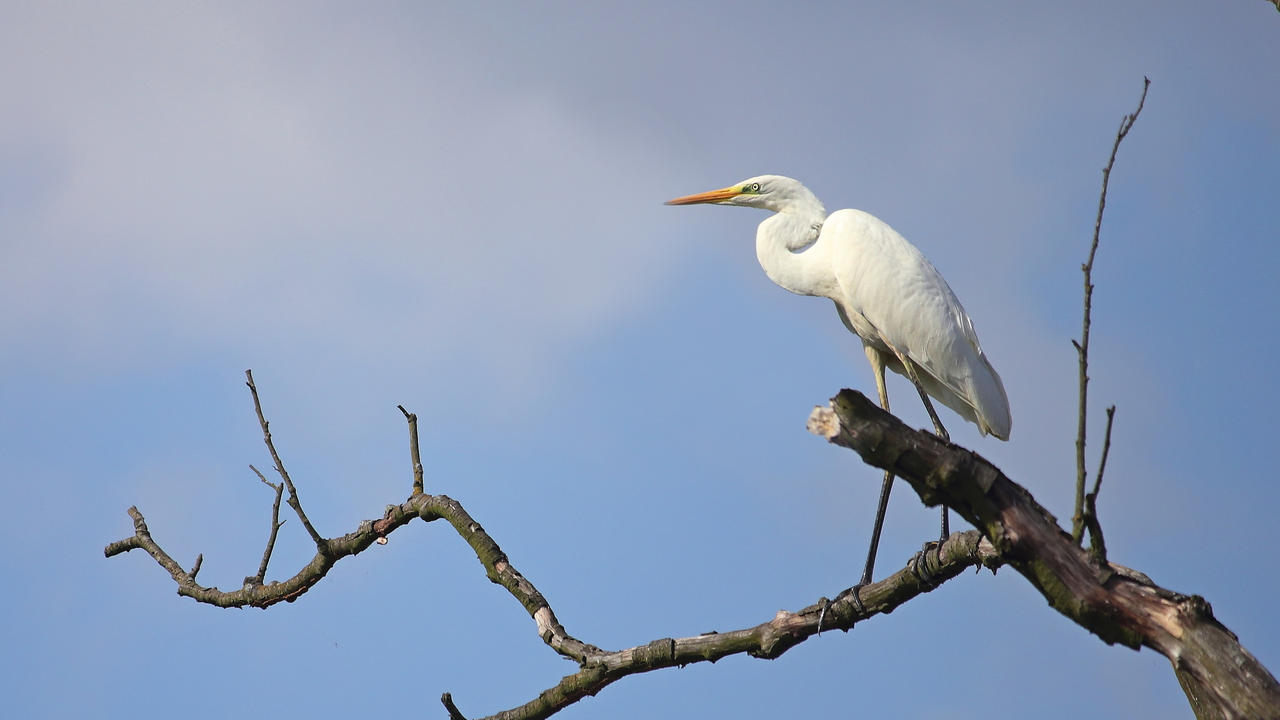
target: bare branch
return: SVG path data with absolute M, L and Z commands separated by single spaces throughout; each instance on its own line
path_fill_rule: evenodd
M 262 473 L 253 465 L 249 465 L 250 469 L 255 473 L 262 482 L 273 490 L 275 494 L 271 517 L 271 527 L 265 549 L 256 575 L 246 579 L 246 583 L 261 585 L 265 580 L 266 571 L 272 554 L 279 530 L 284 523 L 279 520 L 279 511 L 284 487 L 283 483 L 279 484 L 274 484 L 268 481 Z
M 1099 493 L 1110 449 L 1113 422 L 1116 411 L 1116 406 L 1112 405 L 1106 409 L 1107 423 L 1104 434 L 1104 443 L 1099 465 L 1095 478 L 1093 489 L 1091 494 L 1095 496 Z
M 262 482 L 275 490 L 271 531 L 257 574 L 246 579 L 240 590 L 226 591 L 196 583 L 195 570 L 187 574 L 153 539 L 139 510 L 130 507 L 135 535 L 107 546 L 107 557 L 140 547 L 170 573 L 181 595 L 218 607 L 269 607 L 279 602 L 295 600 L 319 582 L 340 559 L 360 553 L 416 518 L 429 522 L 444 518 L 474 551 L 489 580 L 504 587 L 533 618 L 538 635 L 552 650 L 576 662 L 580 669 L 527 704 L 492 717 L 505 718 L 543 718 L 627 675 L 744 653 L 763 658 L 776 658 L 793 646 L 825 630 L 846 630 L 875 614 L 886 613 L 924 592 L 929 592 L 974 564 L 995 569 L 1002 561 L 993 546 L 976 531 L 952 535 L 934 552 L 916 554 L 904 569 L 879 582 L 863 586 L 856 595 L 852 588 L 795 612 L 780 611 L 771 619 L 750 628 L 678 639 L 664 638 L 624 650 L 607 651 L 572 637 L 560 623 L 546 598 L 514 568 L 494 539 L 455 500 L 442 495 L 429 495 L 418 491 L 402 504 L 389 506 L 380 521 L 363 521 L 356 530 L 344 536 L 318 541 L 315 557 L 292 577 L 282 582 L 265 583 L 266 570 L 280 525 L 279 508 L 284 489 L 290 482 L 282 466 L 278 467 L 285 482 L 273 485 L 255 466 L 250 466 Z M 278 463 L 250 375 L 249 382 L 266 441 Z M 413 444 L 414 416 L 401 408 L 410 424 L 416 475 L 420 477 L 420 459 Z M 441 698 L 451 718 L 463 718 L 448 693 Z
M 1090 537 L 1090 554 L 1093 561 L 1100 566 L 1106 564 L 1106 548 L 1099 518 L 1097 512 L 1097 500 L 1110 448 L 1113 423 L 1116 409 L 1113 404 L 1106 410 L 1107 420 L 1104 436 L 1104 442 L 1101 456 L 1092 491 L 1085 498 L 1085 524 L 1088 529 Z
M 878 614 L 887 614 L 920 594 L 927 593 L 974 565 L 996 568 L 1003 562 L 994 547 L 975 530 L 951 535 L 938 551 L 919 554 L 902 570 L 878 582 L 863 586 L 856 598 L 851 587 L 840 592 L 834 600 L 823 599 L 796 612 L 780 610 L 771 619 L 753 627 L 726 632 L 710 632 L 686 638 L 664 638 L 615 652 L 600 652 L 586 659 L 578 672 L 564 677 L 561 681 L 524 705 L 489 716 L 480 720 L 541 720 L 587 696 L 596 694 L 612 683 L 629 675 L 702 662 L 713 662 L 726 656 L 745 653 L 757 658 L 775 659 L 789 649 L 824 630 L 850 630 L 856 623 Z M 917 562 L 931 564 L 926 572 L 915 566 Z
M 465 716 L 461 713 L 454 703 L 450 693 L 446 692 L 441 695 L 441 702 L 445 707 L 449 715 L 450 720 L 467 720 Z
M 507 720 L 544 718 L 626 676 L 744 653 L 771 660 L 825 629 L 847 630 L 875 614 L 886 613 L 978 564 L 994 569 L 1007 560 L 1048 598 L 1052 606 L 1110 643 L 1152 647 L 1174 660 L 1180 681 L 1196 702 L 1225 707 L 1246 717 L 1263 703 L 1280 701 L 1280 690 L 1266 670 L 1214 618 L 1203 598 L 1183 596 L 1158 587 L 1143 575 L 1117 565 L 1095 566 L 1027 492 L 973 453 L 911 429 L 858 394 L 846 390 L 833 400 L 834 411 L 816 411 L 809 426 L 835 442 L 858 450 L 868 462 L 906 479 L 927 504 L 945 503 L 981 529 L 952 535 L 935 552 L 918 553 L 902 570 L 855 593 L 852 587 L 794 612 L 784 610 L 754 627 L 682 638 L 663 638 L 623 650 L 607 651 L 569 635 L 542 594 L 516 570 L 493 538 L 453 498 L 417 493 L 401 504 L 389 506 L 380 520 L 362 522 L 354 532 L 318 543 L 315 557 L 288 580 L 263 584 L 264 567 L 239 590 L 224 591 L 196 583 L 195 571 L 185 572 L 153 539 L 139 510 L 130 508 L 135 534 L 105 547 L 107 557 L 138 548 L 145 550 L 176 582 L 179 594 L 220 607 L 268 607 L 281 601 L 293 601 L 316 585 L 341 558 L 356 555 L 416 518 L 429 522 L 444 518 L 475 553 L 489 580 L 504 587 L 534 620 L 539 637 L 555 652 L 578 663 L 578 670 L 524 705 L 490 716 Z M 464 717 L 447 693 L 441 699 L 453 719 Z M 272 485 L 258 472 L 260 479 L 277 491 L 276 516 L 284 485 Z M 1107 452 L 1105 447 L 1098 477 L 1102 477 Z
M 343 536 L 327 540 L 311 561 L 288 580 L 263 584 L 248 582 L 239 590 L 227 591 L 200 585 L 168 556 L 151 537 L 140 512 L 131 507 L 130 514 L 135 519 L 135 536 L 108 545 L 105 551 L 108 557 L 137 548 L 146 550 L 176 580 L 179 595 L 220 607 L 268 607 L 282 601 L 292 602 L 319 582 L 340 559 L 356 555 L 416 517 L 429 522 L 442 518 L 448 521 L 475 552 L 491 581 L 502 586 L 518 600 L 535 621 L 540 638 L 561 655 L 583 663 L 588 656 L 603 652 L 569 635 L 556 617 L 545 597 L 511 565 L 503 551 L 478 523 L 474 521 L 460 504 L 448 497 L 422 494 L 411 498 L 402 504 L 389 506 L 381 520 L 362 522 L 356 530 Z
M 133 536 L 108 544 L 104 550 L 104 555 L 108 558 L 135 549 L 144 549 L 169 573 L 179 587 L 179 594 L 182 594 L 183 588 L 195 586 L 194 573 L 198 572 L 201 562 L 197 562 L 190 574 L 185 570 L 155 543 L 140 511 L 135 506 L 129 508 L 127 512 L 133 520 L 135 531 Z
M 420 454 L 417 421 L 417 415 L 409 412 L 401 405 L 396 405 L 406 418 L 409 428 L 411 459 L 414 479 L 412 493 L 414 495 L 422 494 L 424 490 L 424 474 Z
M 364 521 L 356 531 L 328 541 L 331 552 L 318 555 L 291 580 L 263 585 L 247 584 L 239 590 L 227 592 L 198 585 L 152 539 L 137 508 L 129 509 L 135 521 L 135 535 L 106 547 L 108 557 L 135 548 L 145 549 L 179 584 L 178 594 L 220 607 L 268 607 L 280 601 L 294 601 L 322 579 L 337 560 L 357 554 L 416 517 L 428 521 L 445 518 L 476 553 L 490 580 L 506 588 L 534 619 L 540 638 L 558 653 L 577 662 L 581 669 L 527 704 L 491 717 L 508 719 L 545 717 L 627 675 L 747 653 L 760 658 L 772 659 L 823 630 L 847 630 L 871 616 L 888 613 L 914 597 L 930 591 L 974 565 L 995 569 L 1003 562 L 994 547 L 975 530 L 952 535 L 937 552 L 921 553 L 900 571 L 880 581 L 862 587 L 857 597 L 847 588 L 830 601 L 823 599 L 796 612 L 781 611 L 769 620 L 751 628 L 678 639 L 665 638 L 620 651 L 606 651 L 570 636 L 556 618 L 546 598 L 510 564 L 500 547 L 460 505 L 449 497 L 421 494 L 390 508 L 380 521 Z
M 302 508 L 296 489 L 274 445 L 269 428 L 269 424 L 264 415 L 256 386 L 253 379 L 251 370 L 246 370 L 247 385 L 250 389 L 256 413 L 263 433 L 264 441 L 268 448 L 273 460 L 277 471 L 289 491 L 289 504 L 320 551 L 324 551 L 325 540 L 313 527 Z
M 1131 648 L 1148 647 L 1168 657 L 1198 717 L 1273 717 L 1280 704 L 1280 684 L 1214 616 L 1208 603 L 1199 596 L 1187 596 L 1160 587 L 1141 574 L 1112 563 L 1100 568 L 1027 491 L 973 451 L 944 443 L 930 433 L 914 430 L 858 393 L 846 389 L 831 400 L 830 408 L 816 408 L 810 419 L 810 429 L 831 442 L 855 450 L 868 464 L 891 472 L 907 481 L 927 505 L 945 504 L 981 530 L 1008 564 L 1025 577 L 1048 601 L 1050 606 L 1109 644 L 1119 643 Z
M 1077 351 L 1079 366 L 1078 430 L 1076 444 L 1077 475 L 1072 535 L 1073 540 L 1078 544 L 1082 541 L 1085 522 L 1084 498 L 1086 481 L 1085 448 L 1087 432 L 1087 404 L 1088 362 L 1091 322 L 1092 294 L 1094 287 L 1092 283 L 1092 272 L 1099 241 L 1101 224 L 1105 207 L 1110 175 L 1121 142 L 1132 128 L 1144 105 L 1150 82 L 1149 78 L 1144 77 L 1144 86 L 1137 109 L 1133 113 L 1123 117 L 1103 173 L 1102 185 L 1090 249 L 1087 260 L 1082 266 L 1084 278 L 1082 335 L 1080 342 L 1072 341 Z

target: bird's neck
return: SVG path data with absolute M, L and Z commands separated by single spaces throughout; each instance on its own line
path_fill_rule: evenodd
M 835 284 L 828 256 L 830 248 L 821 239 L 820 231 L 825 218 L 825 210 L 815 196 L 810 201 L 794 203 L 762 222 L 758 227 L 756 243 L 757 257 L 762 267 L 771 280 L 788 291 L 803 295 L 830 296 Z

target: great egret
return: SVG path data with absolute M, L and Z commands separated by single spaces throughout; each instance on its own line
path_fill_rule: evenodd
M 981 349 L 971 320 L 947 283 L 923 254 L 883 221 L 861 210 L 844 209 L 827 216 L 822 202 L 800 182 L 784 176 L 762 175 L 716 190 L 669 200 L 668 206 L 707 203 L 762 208 L 776 213 L 759 224 L 756 239 L 757 258 L 771 280 L 792 293 L 833 299 L 843 324 L 861 339 L 874 373 L 881 406 L 889 411 L 884 372 L 886 367 L 908 378 L 915 385 L 940 437 L 949 439 L 931 403 L 931 396 L 978 426 L 979 432 L 1007 441 L 1011 427 L 1009 403 L 1001 380 Z M 867 561 L 859 587 L 870 582 L 893 475 L 885 473 Z M 948 535 L 946 506 L 942 509 L 942 539 Z

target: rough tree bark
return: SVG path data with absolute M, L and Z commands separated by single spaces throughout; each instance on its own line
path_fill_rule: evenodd
M 1187 596 L 1160 587 L 1142 573 L 1111 563 L 1097 564 L 1031 495 L 978 454 L 907 426 L 855 391 L 843 390 L 827 408 L 815 408 L 808 427 L 831 442 L 857 451 L 864 461 L 906 480 L 928 506 L 945 504 L 979 529 L 1006 561 L 1043 594 L 1053 608 L 1110 644 L 1118 643 L 1134 649 L 1146 646 L 1168 657 L 1198 719 L 1280 718 L 1280 686 L 1266 668 L 1240 644 L 1236 636 L 1214 618 L 1210 604 L 1198 595 Z

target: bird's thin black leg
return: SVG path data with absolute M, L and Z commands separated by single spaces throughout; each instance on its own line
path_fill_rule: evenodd
M 894 478 L 893 473 L 885 472 L 873 527 L 873 531 L 863 574 L 858 586 L 869 584 L 872 580 L 873 571 L 878 549 L 878 545 L 881 533 Z
M 936 433 L 940 438 L 949 443 L 949 435 L 943 426 L 935 410 L 929 397 L 916 378 L 912 377 L 913 382 L 935 427 Z M 941 511 L 941 532 L 938 547 L 938 558 L 941 562 L 941 546 L 949 535 L 949 515 L 947 506 L 943 505 Z
M 881 533 L 894 478 L 891 472 L 885 471 L 873 526 L 873 531 L 866 561 L 861 579 L 851 590 L 854 604 L 860 613 L 865 614 L 866 610 L 859 597 L 859 589 L 871 582 Z M 885 411 L 889 411 L 889 405 L 884 377 L 884 355 L 868 344 L 864 349 L 873 369 L 881 406 Z M 841 316 L 852 330 L 842 310 Z
M 936 412 L 928 395 L 912 372 L 912 380 L 918 392 L 935 428 L 936 433 L 940 438 L 949 443 L 949 434 L 943 426 Z

